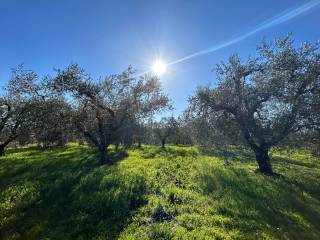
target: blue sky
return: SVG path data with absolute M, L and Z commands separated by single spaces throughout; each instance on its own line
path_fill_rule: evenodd
M 247 0 L 239 1 L 223 0 L 219 1 L 209 0 L 164 0 L 160 1 L 146 0 L 119 0 L 115 1 L 91 0 L 58 0 L 54 1 L 36 0 L 23 1 L 13 0 L 0 0 L 0 86 L 4 86 L 10 75 L 10 69 L 23 62 L 28 69 L 32 69 L 40 74 L 53 73 L 52 69 L 65 67 L 71 63 L 78 63 L 96 78 L 121 71 L 131 64 L 140 72 L 147 70 L 152 64 L 155 59 L 160 58 L 167 62 L 172 62 L 194 53 L 233 39 L 253 30 L 263 22 L 287 10 L 291 10 L 309 2 L 301 0 L 271 0 L 267 1 Z M 211 53 L 192 58 L 168 67 L 168 71 L 161 78 L 165 90 L 172 99 L 176 115 L 187 106 L 187 99 L 199 85 L 204 85 L 215 82 L 215 74 L 213 70 L 215 64 L 226 60 L 233 53 L 239 53 L 241 57 L 245 58 L 255 53 L 256 46 L 262 39 L 271 40 L 277 36 L 283 36 L 292 31 L 297 44 L 306 41 L 314 42 L 320 39 L 320 4 L 293 18 L 257 32 L 238 42 Z

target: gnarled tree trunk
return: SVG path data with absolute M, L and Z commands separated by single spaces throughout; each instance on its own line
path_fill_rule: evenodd
M 0 156 L 5 156 L 5 146 L 2 144 L 0 144 Z
M 165 149 L 165 139 L 162 139 L 161 142 L 161 148 L 164 149 Z
M 0 144 L 0 156 L 5 156 L 5 149 L 9 143 L 10 143 L 18 137 L 17 133 L 16 135 L 11 135 L 4 143 Z
M 260 172 L 267 175 L 272 175 L 274 174 L 272 168 L 269 155 L 268 154 L 269 149 L 263 148 L 261 147 L 254 150 L 256 158 L 257 164 L 258 162 L 259 170 Z
M 141 148 L 142 146 L 142 142 L 140 137 L 138 137 L 138 148 Z
M 107 145 L 103 144 L 100 144 L 99 146 L 100 160 L 100 164 L 103 165 L 103 164 L 112 165 L 112 160 L 109 158 L 107 150 Z

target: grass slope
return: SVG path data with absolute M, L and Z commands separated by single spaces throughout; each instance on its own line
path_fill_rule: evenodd
M 127 154 L 123 152 L 113 152 L 113 158 L 118 160 L 114 166 L 98 166 L 95 152 L 84 146 L 71 145 L 67 147 L 48 150 L 28 149 L 15 150 L 0 160 L 0 239 L 119 239 L 123 240 L 164 239 L 320 239 L 320 161 L 306 152 L 296 152 L 289 154 L 283 151 L 273 151 L 274 169 L 284 174 L 285 178 L 276 179 L 253 173 L 256 166 L 251 154 L 241 149 L 233 149 L 229 151 L 200 154 L 196 148 L 188 147 L 170 147 L 165 151 L 160 151 L 158 147 L 144 146 L 144 150 L 130 150 Z

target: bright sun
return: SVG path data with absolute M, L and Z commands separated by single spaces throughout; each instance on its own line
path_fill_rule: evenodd
M 160 60 L 158 60 L 154 62 L 152 69 L 155 74 L 159 76 L 165 73 L 167 67 L 166 64 L 162 61 Z

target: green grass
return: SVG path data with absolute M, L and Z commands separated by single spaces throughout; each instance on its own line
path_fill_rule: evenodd
M 96 153 L 85 146 L 71 145 L 65 148 L 59 148 L 44 150 L 33 148 L 13 150 L 5 157 L 0 159 L 0 239 L 120 239 L 124 240 L 165 239 L 320 239 L 320 161 L 305 151 L 294 151 L 289 153 L 281 150 L 273 150 L 272 155 L 275 171 L 283 174 L 285 178 L 273 178 L 254 173 L 256 165 L 250 152 L 240 148 L 230 148 L 229 150 L 200 153 L 196 147 L 170 147 L 164 152 L 155 146 L 144 146 L 143 150 L 135 149 L 128 152 L 113 152 L 113 157 L 118 162 L 113 166 L 98 166 Z

